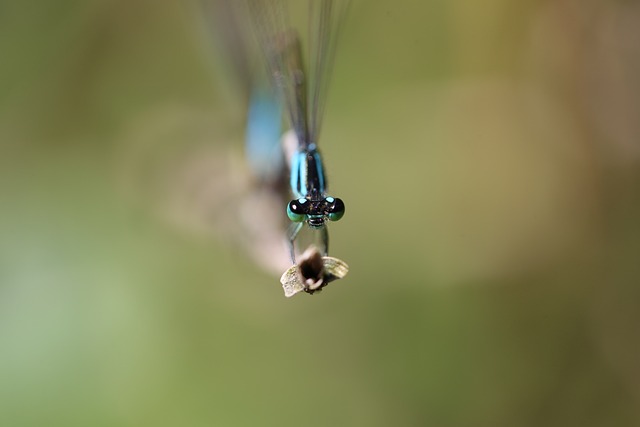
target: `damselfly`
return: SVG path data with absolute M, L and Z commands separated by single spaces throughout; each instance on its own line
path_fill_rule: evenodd
M 294 198 L 287 205 L 287 214 L 292 223 L 288 234 L 291 258 L 295 265 L 295 249 L 294 242 L 304 224 L 321 233 L 323 255 L 327 256 L 329 240 L 327 222 L 341 219 L 345 211 L 345 206 L 341 199 L 327 195 L 327 181 L 318 145 L 318 140 L 326 97 L 326 92 L 335 51 L 336 41 L 349 1 L 309 0 L 309 73 L 307 73 L 302 57 L 302 48 L 299 35 L 290 24 L 286 0 L 247 0 L 253 25 L 257 33 L 260 47 L 266 60 L 268 71 L 286 111 L 296 139 L 296 147 L 290 159 L 290 189 Z

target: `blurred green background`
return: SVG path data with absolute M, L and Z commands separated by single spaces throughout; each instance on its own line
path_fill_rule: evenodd
M 640 426 L 640 79 L 640 4 L 627 1 L 536 0 L 355 2 L 340 43 L 321 141 L 334 192 L 347 202 L 347 216 L 332 228 L 332 253 L 351 264 L 350 276 L 318 295 L 284 298 L 277 278 L 264 272 L 223 236 L 206 226 L 207 207 L 234 196 L 217 176 L 229 148 L 241 148 L 245 104 L 206 35 L 194 3 L 147 0 L 59 0 L 55 2 L 4 1 L 0 9 L 0 426 L 393 426 Z

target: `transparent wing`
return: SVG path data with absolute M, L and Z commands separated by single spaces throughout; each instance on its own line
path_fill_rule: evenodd
M 316 143 L 321 125 L 327 90 L 334 58 L 337 39 L 349 5 L 349 0 L 309 0 L 309 40 L 308 49 L 310 69 L 307 75 L 304 65 L 300 39 L 296 30 L 291 27 L 286 0 L 247 0 L 253 26 L 273 80 L 280 94 L 299 142 L 303 147 L 312 142 Z
M 309 117 L 309 136 L 312 142 L 317 142 L 322 123 L 328 85 L 331 77 L 337 42 L 340 33 L 350 4 L 350 0 L 310 0 L 309 29 L 309 54 L 310 58 L 309 79 L 311 83 L 310 90 Z
M 281 97 L 293 128 L 301 144 L 306 144 L 309 139 L 307 116 L 307 100 L 306 77 L 302 57 L 302 51 L 300 41 L 297 33 L 290 25 L 286 0 L 248 0 L 249 12 L 257 39 L 266 61 L 269 73 Z

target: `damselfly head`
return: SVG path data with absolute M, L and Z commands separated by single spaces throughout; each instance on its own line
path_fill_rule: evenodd
M 305 198 L 301 198 L 290 201 L 287 207 L 287 215 L 292 222 L 306 222 L 311 228 L 319 228 L 323 227 L 326 221 L 337 221 L 341 219 L 345 212 L 345 205 L 341 199 L 328 196 L 320 200 L 312 200 Z

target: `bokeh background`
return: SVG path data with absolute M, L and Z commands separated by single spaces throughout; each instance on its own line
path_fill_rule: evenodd
M 284 298 L 278 279 L 266 272 L 233 243 L 232 230 L 213 227 L 235 192 L 221 172 L 242 182 L 243 167 L 230 153 L 241 150 L 246 101 L 204 27 L 197 5 L 185 2 L 138 0 L 59 0 L 54 2 L 4 1 L 0 6 L 0 426 L 394 426 L 640 426 L 640 3 L 631 1 L 537 0 L 355 2 L 340 43 L 321 141 L 333 191 L 347 202 L 346 218 L 332 227 L 332 253 L 351 264 L 350 275 L 318 295 Z

